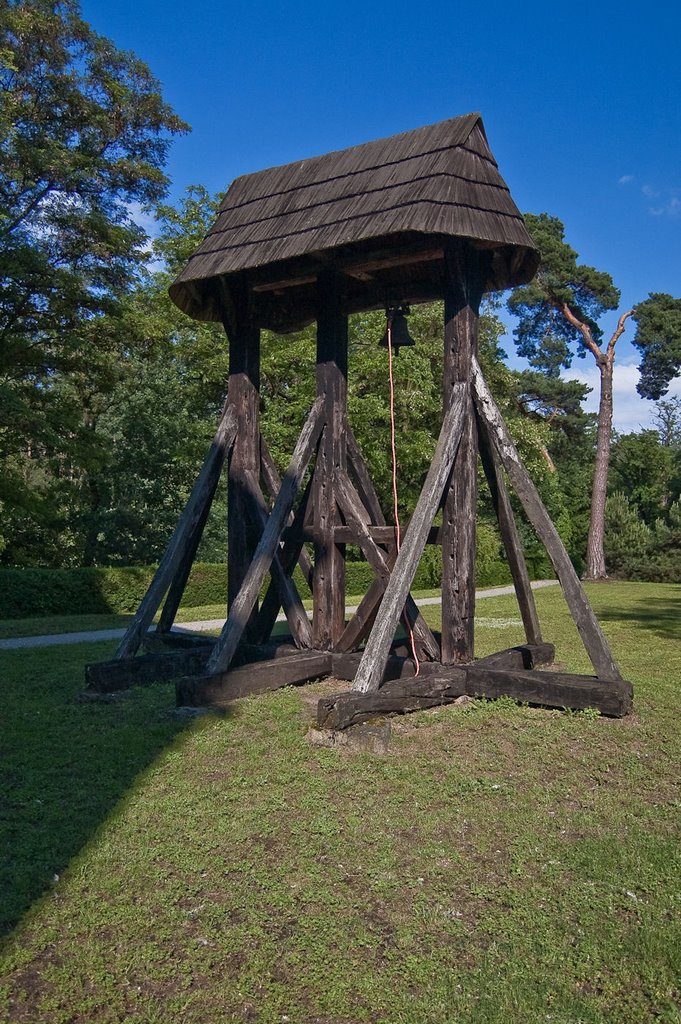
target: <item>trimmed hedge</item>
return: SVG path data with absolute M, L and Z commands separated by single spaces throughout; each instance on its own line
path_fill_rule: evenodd
M 36 568 L 0 568 L 0 619 L 12 619 L 66 614 L 133 613 L 137 608 L 153 576 L 156 567 L 132 568 L 83 568 L 63 570 Z M 227 584 L 226 565 L 198 563 L 193 567 L 185 592 L 182 605 L 189 608 L 226 602 Z M 375 576 L 367 562 L 346 562 L 346 593 L 353 596 L 364 594 Z M 432 589 L 441 586 L 441 574 L 437 559 L 427 550 L 416 573 L 413 589 Z M 486 560 L 484 565 L 478 565 L 477 582 L 479 586 L 502 585 L 510 581 L 507 563 L 498 560 Z M 297 566 L 294 577 L 303 598 L 310 597 L 310 592 Z

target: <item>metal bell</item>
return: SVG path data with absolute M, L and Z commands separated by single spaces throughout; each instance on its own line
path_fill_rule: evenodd
M 409 306 L 401 306 L 394 308 L 388 308 L 386 311 L 386 316 L 391 332 L 391 343 L 396 355 L 401 347 L 415 346 L 415 342 L 409 334 L 406 317 L 409 313 Z M 386 330 L 380 342 L 380 347 L 388 348 L 388 329 L 386 326 Z

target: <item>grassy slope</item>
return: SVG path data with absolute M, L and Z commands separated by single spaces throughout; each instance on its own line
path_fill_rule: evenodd
M 336 1024 L 550 1021 L 556 1024 L 679 1021 L 679 734 L 676 708 L 681 680 L 681 587 L 617 584 L 589 590 L 626 675 L 636 686 L 636 714 L 620 722 L 516 707 L 504 701 L 395 719 L 390 753 L 385 758 L 308 747 L 303 735 L 314 711 L 310 689 L 289 689 L 240 703 L 229 717 L 201 719 L 186 729 L 167 716 L 173 689 L 163 685 L 102 706 L 77 704 L 83 662 L 104 656 L 110 645 L 3 654 L 5 709 L 10 725 L 1 770 L 7 805 L 3 851 L 9 855 L 7 918 L 12 921 L 47 886 L 7 943 L 0 995 L 0 1020 L 66 1022 L 246 1021 Z M 557 642 L 559 659 L 573 670 L 588 669 L 557 591 L 537 594 L 546 637 Z M 497 598 L 482 604 L 477 646 L 481 654 L 519 639 L 513 599 Z

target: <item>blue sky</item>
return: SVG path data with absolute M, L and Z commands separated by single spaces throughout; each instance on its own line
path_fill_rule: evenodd
M 492 150 L 520 210 L 557 215 L 566 225 L 566 238 L 585 262 L 610 272 L 622 293 L 622 310 L 656 290 L 681 295 L 681 74 L 678 48 L 681 35 L 681 7 L 654 3 L 501 3 L 491 0 L 484 4 L 378 2 L 221 2 L 163 0 L 82 0 L 83 15 L 96 29 L 145 60 L 162 83 L 165 99 L 192 125 L 192 133 L 174 143 L 168 165 L 174 198 L 193 182 L 223 190 L 236 175 L 340 148 L 475 110 L 481 111 Z M 635 397 L 637 353 L 630 345 L 632 323 L 618 346 L 615 424 L 622 430 L 633 430 L 649 422 L 651 405 Z M 574 360 L 575 374 L 593 379 L 593 362 Z M 669 394 L 681 394 L 681 381 L 677 380 Z M 509 355 L 514 348 L 510 337 L 504 343 Z

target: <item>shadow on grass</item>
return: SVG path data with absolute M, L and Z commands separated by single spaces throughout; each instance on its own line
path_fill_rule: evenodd
M 599 620 L 625 623 L 640 630 L 649 631 L 664 639 L 681 640 L 681 618 L 679 601 L 681 597 L 681 587 L 668 588 L 663 596 L 656 597 L 652 596 L 626 609 L 610 607 L 599 608 L 598 614 Z
M 166 683 L 129 691 L 111 703 L 83 703 L 77 699 L 84 686 L 84 664 L 111 657 L 112 644 L 69 646 L 1 653 L 2 730 L 0 736 L 0 937 L 11 930 L 34 901 L 43 894 L 98 828 L 137 779 L 186 728 L 186 721 L 178 721 L 171 713 L 174 707 L 174 684 Z

